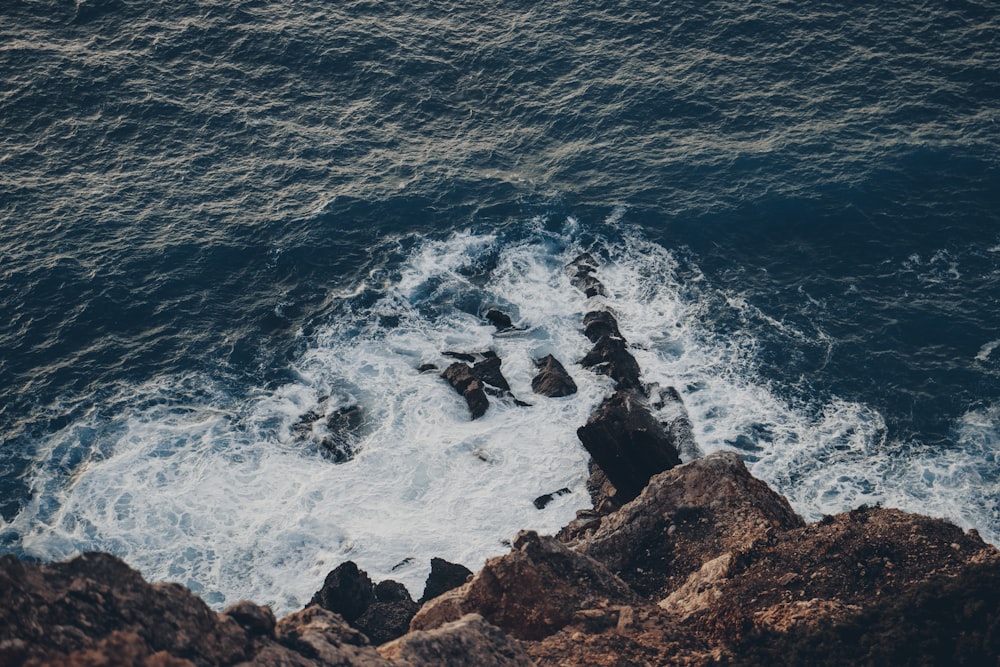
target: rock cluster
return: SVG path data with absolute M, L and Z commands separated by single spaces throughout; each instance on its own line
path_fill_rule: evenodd
M 718 453 L 698 458 L 681 396 L 674 388 L 643 384 L 616 319 L 608 310 L 593 310 L 584 317 L 584 332 L 594 345 L 592 368 L 611 377 L 616 385 L 578 434 L 593 458 L 589 489 L 595 504 L 553 537 L 522 531 L 507 554 L 489 560 L 477 574 L 436 558 L 419 603 L 397 581 L 374 582 L 351 561 L 332 570 L 308 607 L 277 621 L 268 608 L 243 601 L 218 614 L 179 584 L 149 584 L 116 557 L 90 552 L 67 562 L 45 565 L 0 557 L 0 665 L 144 665 L 153 666 L 228 665 L 414 667 L 435 665 L 499 667 L 611 665 L 995 664 L 1000 653 L 1000 551 L 945 521 L 878 507 L 862 507 L 807 525 L 781 496 L 752 476 L 736 453 Z M 482 354 L 459 357 L 444 374 L 465 397 L 469 389 L 504 391 L 499 357 Z M 584 254 L 570 265 L 570 281 L 593 300 L 607 295 L 594 258 Z M 567 387 L 560 362 L 548 358 L 538 361 L 547 388 Z M 511 326 L 500 314 L 487 317 L 501 331 Z M 308 415 L 303 424 L 329 419 L 325 410 Z M 535 499 L 540 508 L 565 490 Z

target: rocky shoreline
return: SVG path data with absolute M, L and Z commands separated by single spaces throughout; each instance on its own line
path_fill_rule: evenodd
M 581 327 L 594 347 L 578 364 L 612 378 L 614 389 L 577 433 L 593 460 L 589 488 L 594 504 L 553 537 L 520 532 L 509 553 L 489 560 L 477 574 L 436 558 L 420 601 L 395 581 L 374 582 L 351 561 L 334 569 L 306 608 L 277 621 L 269 608 L 241 601 L 219 614 L 178 584 L 150 584 L 116 557 L 90 552 L 64 563 L 40 564 L 0 557 L 0 665 L 203 665 L 376 666 L 463 665 L 960 664 L 996 664 L 1000 658 L 1000 550 L 942 520 L 878 507 L 863 507 L 807 525 L 781 496 L 750 474 L 738 456 L 729 452 L 694 458 L 697 450 L 679 392 L 646 383 L 610 308 L 594 257 L 584 253 L 568 266 L 570 281 L 589 301 Z M 517 402 L 501 372 L 501 360 L 492 352 L 451 352 L 448 368 L 422 367 L 421 372 L 437 371 L 467 402 L 472 419 L 485 414 L 491 398 Z M 353 410 L 329 412 L 321 404 L 297 425 L 298 438 L 319 437 L 338 463 L 352 455 L 340 434 L 359 418 Z M 577 387 L 561 361 L 547 356 L 535 361 L 538 373 L 531 387 L 539 397 L 572 395 Z M 501 332 L 515 328 L 510 316 L 492 308 L 485 317 Z M 539 509 L 565 489 L 535 499 Z

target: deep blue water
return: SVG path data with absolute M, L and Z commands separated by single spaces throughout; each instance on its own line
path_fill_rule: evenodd
M 942 515 L 1000 541 L 1000 60 L 1000 8 L 991 2 L 669 2 L 432 3 L 6 1 L 0 13 L 0 549 L 47 559 L 91 547 L 116 551 L 161 578 L 177 578 L 222 600 L 231 593 L 203 544 L 177 564 L 146 539 L 131 504 L 141 489 L 75 496 L 92 473 L 143 469 L 149 451 L 288 445 L 288 424 L 258 406 L 298 388 L 359 397 L 386 376 L 352 368 L 340 351 L 381 345 L 406 331 L 410 310 L 428 327 L 464 327 L 496 301 L 540 332 L 531 349 L 576 350 L 571 330 L 517 300 L 522 283 L 505 283 L 507 266 L 521 267 L 526 280 L 559 281 L 561 262 L 578 250 L 593 250 L 605 263 L 623 321 L 642 348 L 647 374 L 679 385 L 706 451 L 732 446 L 810 517 L 871 501 Z M 302 547 L 317 571 L 365 541 L 346 528 L 343 547 L 307 522 L 295 539 L 331 552 L 321 559 Z M 175 523 L 189 537 L 220 530 L 189 507 Z M 259 545 L 245 552 L 275 573 L 297 565 Z M 182 487 L 190 469 L 179 466 L 146 483 Z M 408 422 L 398 408 L 372 418 L 376 424 Z M 435 548 L 443 554 L 466 538 L 458 530 Z M 576 428 L 569 421 L 552 432 L 555 443 Z M 479 483 L 458 475 L 456 495 Z M 197 431 L 210 413 L 226 424 Z M 85 517 L 81 506 L 117 507 Z M 265 465 L 251 484 L 269 485 Z M 554 311 L 578 306 L 551 298 Z M 265 583 L 248 593 L 274 595 Z M 130 445 L 154 442 L 136 455 Z

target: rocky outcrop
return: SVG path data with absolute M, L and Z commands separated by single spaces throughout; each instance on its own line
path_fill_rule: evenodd
M 477 613 L 513 636 L 522 639 L 536 640 L 552 634 L 575 621 L 581 613 L 635 602 L 639 599 L 627 585 L 598 562 L 550 537 L 542 537 L 531 531 L 524 531 L 516 537 L 511 554 L 489 560 L 480 572 L 464 586 L 439 597 L 426 604 L 414 618 L 411 627 L 417 630 L 433 629 L 470 613 Z
M 588 452 L 617 490 L 623 500 L 634 498 L 642 491 L 651 476 L 680 464 L 679 454 L 675 445 L 668 437 L 662 426 L 651 414 L 646 399 L 634 390 L 619 390 L 605 400 L 593 413 L 586 424 L 578 429 L 578 437 Z
M 563 397 L 575 394 L 578 389 L 576 384 L 563 365 L 551 354 L 535 361 L 538 372 L 532 380 L 531 386 L 533 391 L 538 394 L 549 397 Z
M 468 406 L 472 419 L 476 419 L 484 415 L 489 405 L 488 399 L 484 390 L 483 383 L 473 374 L 472 369 L 468 364 L 461 362 L 455 362 L 446 368 L 442 376 L 458 393 L 464 397 Z
M 515 328 L 509 315 L 495 308 L 491 308 L 486 312 L 485 319 L 488 321 L 496 328 L 498 332 L 506 331 Z
M 411 620 L 419 608 L 419 604 L 413 601 L 405 586 L 392 580 L 387 580 L 374 584 L 367 574 L 352 561 L 345 561 L 328 574 L 321 589 L 314 595 L 309 604 L 318 606 L 337 614 L 355 629 L 363 633 L 373 644 L 381 644 L 400 637 L 407 632 Z

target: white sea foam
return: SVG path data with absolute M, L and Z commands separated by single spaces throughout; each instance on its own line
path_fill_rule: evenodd
M 420 595 L 432 555 L 477 568 L 523 527 L 553 533 L 590 502 L 584 487 L 587 457 L 574 433 L 610 388 L 609 380 L 574 366 L 590 345 L 581 332 L 581 317 L 590 304 L 570 285 L 563 267 L 582 249 L 603 255 L 598 275 L 610 291 L 603 303 L 614 310 L 648 381 L 677 387 L 685 400 L 701 451 L 737 450 L 756 473 L 788 496 L 797 510 L 812 519 L 874 501 L 952 519 L 997 543 L 998 407 L 969 412 L 956 427 L 954 448 L 941 450 L 888 442 L 881 415 L 862 405 L 835 399 L 823 405 L 802 402 L 761 380 L 756 371 L 756 341 L 752 334 L 717 330 L 705 305 L 709 291 L 736 311 L 753 307 L 688 270 L 683 285 L 671 252 L 621 227 L 619 210 L 607 221 L 618 239 L 593 248 L 578 247 L 573 237 L 579 223 L 569 219 L 561 233 L 551 233 L 537 220 L 517 242 L 468 231 L 419 244 L 371 306 L 356 290 L 337 295 L 344 303 L 294 365 L 297 381 L 237 399 L 206 377 L 164 378 L 124 390 L 116 402 L 127 407 L 110 419 L 94 413 L 48 438 L 30 476 L 34 501 L 2 529 L 16 532 L 25 553 L 54 559 L 95 548 L 119 553 L 151 579 L 180 581 L 220 608 L 243 597 L 271 604 L 280 615 L 305 604 L 330 568 L 352 558 L 375 579 L 395 578 Z M 483 418 L 471 422 L 464 401 L 434 373 L 418 373 L 421 363 L 448 364 L 443 351 L 497 351 L 515 395 L 535 404 L 524 408 L 496 398 Z M 291 426 L 328 396 L 326 406 L 360 405 L 364 414 L 354 461 L 335 465 L 316 446 L 295 440 Z M 568 365 L 581 390 L 576 397 L 552 400 L 531 394 L 532 359 L 552 353 Z M 498 334 L 481 317 L 491 305 L 510 313 L 520 330 Z M 572 490 L 539 512 L 531 500 L 562 487 Z M 760 317 L 764 327 L 784 324 Z

